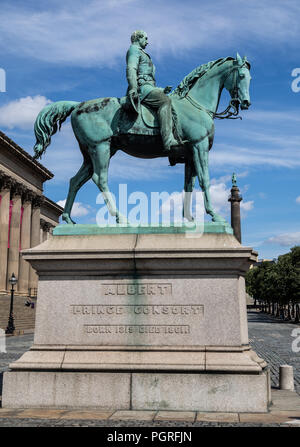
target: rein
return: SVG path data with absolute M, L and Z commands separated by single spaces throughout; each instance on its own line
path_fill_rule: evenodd
M 233 73 L 234 75 L 233 83 L 234 85 L 233 89 L 230 92 L 232 98 L 229 103 L 226 109 L 222 112 L 214 112 L 204 107 L 197 101 L 188 93 L 185 97 L 194 107 L 202 111 L 204 111 L 210 115 L 213 120 L 214 118 L 221 119 L 242 119 L 242 117 L 238 115 L 239 111 L 239 107 L 240 101 L 238 97 L 237 74 L 237 70 L 243 67 L 244 63 L 242 66 L 235 66 L 227 75 L 224 80 L 223 86 L 230 75 Z M 232 107 L 233 111 L 230 110 Z

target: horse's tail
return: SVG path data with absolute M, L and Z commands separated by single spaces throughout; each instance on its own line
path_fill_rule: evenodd
M 60 101 L 58 102 L 52 103 L 43 108 L 38 115 L 34 125 L 34 130 L 36 138 L 36 143 L 34 149 L 35 154 L 33 158 L 35 159 L 39 159 L 51 142 L 51 136 L 56 133 L 59 125 L 59 131 L 62 124 L 66 119 L 70 115 L 74 109 L 79 103 L 72 101 Z

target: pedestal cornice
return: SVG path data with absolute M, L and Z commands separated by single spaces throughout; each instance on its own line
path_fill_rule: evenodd
M 233 235 L 223 234 L 204 234 L 198 238 L 188 238 L 183 234 L 117 234 L 113 235 L 73 236 L 52 236 L 45 242 L 33 248 L 22 252 L 24 259 L 28 260 L 40 276 L 65 275 L 98 275 L 102 276 L 107 275 L 130 274 L 134 271 L 139 274 L 166 274 L 191 275 L 198 274 L 211 275 L 212 270 L 215 274 L 245 275 L 251 264 L 256 263 L 257 253 L 250 247 L 241 246 Z

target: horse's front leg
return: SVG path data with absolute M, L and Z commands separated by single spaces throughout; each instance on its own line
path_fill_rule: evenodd
M 188 160 L 185 164 L 185 173 L 184 192 L 183 213 L 183 217 L 187 219 L 188 221 L 193 222 L 194 218 L 191 213 L 191 206 L 192 194 L 194 187 L 195 183 L 196 175 L 193 162 L 192 160 Z
M 199 142 L 193 146 L 193 155 L 195 170 L 198 177 L 199 183 L 202 190 L 204 194 L 204 204 L 206 213 L 212 215 L 212 222 L 226 222 L 226 220 L 221 216 L 214 211 L 211 202 L 210 194 L 209 190 L 210 186 L 209 169 L 208 164 L 209 144 L 209 140 L 207 136 L 200 142 Z

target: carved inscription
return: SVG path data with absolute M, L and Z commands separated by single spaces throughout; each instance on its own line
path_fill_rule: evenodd
M 190 334 L 190 325 L 84 325 L 86 334 L 116 333 L 125 334 L 131 334 L 135 333 L 140 334 L 180 334 L 182 335 L 186 334 Z
M 141 315 L 193 315 L 204 315 L 204 305 L 183 305 L 179 304 L 165 305 L 124 305 L 120 304 L 118 305 L 71 305 L 71 310 L 72 314 L 77 315 L 126 315 L 130 314 Z
M 161 283 L 157 284 L 153 283 L 133 284 L 135 283 L 127 284 L 119 284 L 114 283 L 114 284 L 102 284 L 104 295 L 109 295 L 124 296 L 129 295 L 152 296 L 156 295 L 161 296 L 168 296 L 172 295 L 172 284 L 165 283 Z
M 108 297 L 109 304 L 72 304 L 70 307 L 71 314 L 80 317 L 87 317 L 91 324 L 83 324 L 83 329 L 85 333 L 91 335 L 108 334 L 131 334 L 141 336 L 154 334 L 166 335 L 170 334 L 175 335 L 188 335 L 191 333 L 191 322 L 198 324 L 199 318 L 204 316 L 204 306 L 200 304 L 179 304 L 175 303 L 153 304 L 156 300 L 150 298 L 172 297 L 172 283 L 109 283 L 101 285 L 101 295 Z M 117 303 L 111 303 L 110 297 L 118 299 Z M 162 301 L 173 301 L 170 299 L 165 299 Z M 179 324 L 181 323 L 190 323 L 190 324 Z M 128 305 L 126 302 L 133 303 Z

